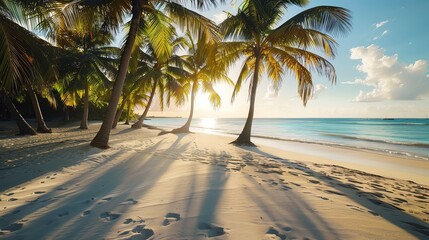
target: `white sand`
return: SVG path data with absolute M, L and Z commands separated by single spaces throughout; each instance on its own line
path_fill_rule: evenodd
M 394 166 L 386 171 L 352 161 L 344 161 L 315 154 L 318 147 L 308 144 L 308 153 L 280 150 L 266 147 L 252 148 L 241 148 L 228 144 L 233 138 L 202 134 L 172 135 L 157 136 L 158 130 L 132 130 L 127 126 L 120 125 L 112 133 L 109 150 L 100 150 L 87 145 L 99 127 L 93 125 L 89 131 L 83 131 L 72 128 L 54 129 L 55 133 L 27 137 L 1 136 L 0 141 L 0 238 L 10 239 L 231 239 L 429 239 L 429 193 L 428 180 L 423 173 L 416 177 L 412 170 L 400 172 Z M 332 148 L 336 156 L 351 157 L 396 166 L 406 165 L 408 160 L 374 153 Z M 411 165 L 415 168 L 429 171 L 429 163 L 412 161 Z

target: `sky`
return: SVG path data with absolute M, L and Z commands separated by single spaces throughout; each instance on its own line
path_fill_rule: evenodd
M 304 7 L 290 7 L 285 13 L 285 20 L 308 8 L 323 5 L 339 6 L 351 10 L 353 19 L 353 29 L 346 37 L 335 37 L 339 45 L 336 58 L 331 61 L 336 69 L 337 75 L 337 82 L 334 86 L 324 77 L 313 74 L 314 95 L 305 108 L 298 96 L 296 80 L 291 75 L 285 75 L 282 86 L 279 92 L 275 94 L 270 85 L 270 80 L 264 75 L 258 88 L 255 110 L 255 117 L 272 117 L 295 118 L 303 117 L 318 118 L 352 117 L 367 118 L 429 118 L 429 44 L 429 32 L 427 28 L 429 24 L 429 0 L 414 0 L 410 1 L 396 0 L 379 0 L 375 1 L 367 0 L 314 0 Z M 233 86 L 219 85 L 215 86 L 222 98 L 222 104 L 220 108 L 215 110 L 210 105 L 206 95 L 198 93 L 195 108 L 195 117 L 222 118 L 228 117 L 235 118 L 246 118 L 249 106 L 248 84 L 242 86 L 241 92 L 233 103 L 230 102 Z M 237 0 L 235 5 L 227 0 L 225 4 L 213 9 L 203 12 L 205 16 L 217 22 L 221 21 L 225 16 L 224 11 L 234 13 L 241 1 Z M 189 102 L 183 106 L 166 108 L 162 113 L 156 105 L 149 113 L 150 116 L 172 116 L 187 117 L 189 113 Z M 232 80 L 236 80 L 242 63 L 238 62 L 230 70 L 229 75 Z

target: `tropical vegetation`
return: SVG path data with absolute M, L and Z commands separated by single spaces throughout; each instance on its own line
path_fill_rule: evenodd
M 307 0 L 243 0 L 236 13 L 227 13 L 227 18 L 219 25 L 193 9 L 204 10 L 226 1 L 208 0 L 103 0 L 99 1 L 83 0 L 71 0 L 19 1 L 0 0 L 0 85 L 1 101 L 16 120 L 21 134 L 36 134 L 36 130 L 26 121 L 16 106 L 17 101 L 30 101 L 37 121 L 37 132 L 52 132 L 45 123 L 40 104 L 40 97 L 49 101 L 52 107 L 77 108 L 82 109 L 80 129 L 87 129 L 91 105 L 103 108 L 105 112 L 101 128 L 90 144 L 99 148 L 107 148 L 111 129 L 116 127 L 121 116 L 129 123 L 134 109 L 138 106 L 145 108 L 132 128 L 141 129 L 157 95 L 161 109 L 172 101 L 181 106 L 189 100 L 190 110 L 187 122 L 181 127 L 170 131 L 174 133 L 189 133 L 198 93 L 206 93 L 214 108 L 219 108 L 221 100 L 215 89 L 215 85 L 222 81 L 233 85 L 232 102 L 245 83 L 249 82 L 249 111 L 244 128 L 234 144 L 252 145 L 251 134 L 258 84 L 266 77 L 277 92 L 286 76 L 292 75 L 298 82 L 298 93 L 305 106 L 313 93 L 313 72 L 324 76 L 334 84 L 336 80 L 335 67 L 327 60 L 335 57 L 338 44 L 334 38 L 346 34 L 351 29 L 351 13 L 342 7 L 324 6 L 311 8 L 289 18 L 285 15 L 290 5 L 305 6 Z M 242 63 L 241 71 L 234 83 L 228 76 L 228 70 L 234 63 Z M 120 32 L 125 34 L 122 45 L 118 48 L 113 46 L 115 38 Z
M 331 35 L 338 35 L 347 33 L 351 26 L 351 16 L 348 10 L 340 7 L 324 6 L 308 9 L 294 16 L 279 25 L 279 23 L 288 7 L 293 4 L 302 6 L 308 1 L 291 0 L 261 1 L 245 0 L 235 15 L 229 13 L 227 19 L 220 24 L 226 40 L 223 44 L 223 51 L 224 61 L 231 63 L 244 57 L 244 63 L 234 87 L 232 98 L 232 102 L 244 81 L 249 79 L 250 107 L 245 125 L 240 135 L 233 143 L 241 145 L 253 145 L 250 138 L 255 105 L 257 88 L 262 75 L 265 71 L 275 90 L 278 91 L 286 74 L 293 75 L 298 82 L 298 93 L 305 106 L 313 91 L 312 70 L 327 77 L 333 84 L 337 80 L 334 66 L 326 59 L 311 50 L 319 50 L 328 57 L 334 58 L 337 44 L 335 40 Z

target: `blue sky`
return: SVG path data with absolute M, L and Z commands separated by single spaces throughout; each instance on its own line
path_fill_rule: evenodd
M 345 37 L 336 37 L 339 45 L 336 59 L 331 61 L 337 70 L 337 85 L 331 85 L 325 78 L 314 75 L 315 97 L 308 103 L 307 107 L 303 107 L 297 95 L 296 81 L 290 76 L 286 76 L 282 87 L 277 96 L 270 91 L 268 79 L 264 78 L 258 88 L 257 103 L 255 111 L 255 117 L 360 117 L 364 118 L 379 117 L 429 117 L 429 44 L 429 32 L 427 28 L 429 24 L 429 16 L 426 12 L 429 8 L 429 1 L 425 0 L 402 1 L 398 0 L 379 0 L 375 1 L 365 0 L 333 0 L 319 1 L 313 0 L 304 8 L 290 7 L 285 15 L 285 19 L 305 9 L 320 5 L 329 5 L 345 7 L 352 11 L 353 21 L 353 31 Z M 196 104 L 196 117 L 246 117 L 248 109 L 247 89 L 243 87 L 242 92 L 234 103 L 229 103 L 233 87 L 221 86 L 217 87 L 223 99 L 221 108 L 215 111 L 210 108 L 205 95 L 199 95 Z M 237 10 L 228 2 L 224 5 L 202 13 L 206 16 L 217 21 L 222 20 L 222 11 L 233 12 Z M 154 111 L 149 115 L 180 116 L 187 117 L 188 106 L 179 108 L 173 107 L 162 112 Z M 230 77 L 235 80 L 240 66 L 240 62 L 230 71 Z

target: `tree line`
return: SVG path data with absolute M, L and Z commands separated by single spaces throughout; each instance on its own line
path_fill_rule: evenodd
M 45 124 L 37 96 L 45 97 L 54 106 L 59 99 L 64 106 L 76 107 L 79 103 L 83 105 L 80 129 L 88 129 L 89 103 L 105 103 L 106 112 L 100 129 L 90 144 L 99 148 L 107 148 L 111 129 L 115 127 L 125 109 L 128 123 L 130 113 L 136 105 L 145 106 L 144 112 L 131 128 L 141 128 L 155 97 L 158 96 L 161 108 L 170 104 L 183 105 L 189 100 L 190 108 L 189 118 L 183 126 L 170 132 L 175 133 L 188 132 L 192 121 L 197 92 L 202 91 L 208 93 L 209 100 L 216 109 L 222 101 L 214 88 L 215 84 L 222 81 L 230 84 L 233 88 L 232 102 L 245 81 L 249 82 L 249 111 L 243 131 L 233 143 L 243 145 L 251 145 L 251 131 L 255 105 L 257 88 L 263 73 L 267 75 L 277 92 L 281 86 L 282 80 L 287 76 L 292 76 L 298 81 L 298 93 L 305 105 L 313 93 L 312 73 L 326 76 L 330 82 L 336 83 L 336 71 L 327 58 L 334 58 L 338 44 L 334 37 L 344 35 L 351 30 L 351 13 L 348 9 L 332 6 L 320 6 L 307 9 L 294 16 L 287 16 L 287 9 L 292 5 L 305 6 L 308 0 L 243 0 L 235 13 L 228 13 L 223 23 L 217 24 L 193 9 L 204 10 L 226 2 L 222 0 L 98 0 L 38 0 L 34 1 L 16 0 L 0 0 L 0 88 L 1 100 L 15 118 L 20 134 L 50 133 L 51 129 Z M 13 103 L 26 94 L 31 101 L 37 121 L 37 130 L 32 129 Z M 229 68 L 236 62 L 242 63 L 238 79 L 229 79 L 228 74 Z M 120 48 L 112 46 L 115 36 L 120 32 L 126 33 Z M 57 93 L 60 99 L 55 98 L 53 93 Z M 285 15 L 290 18 L 283 21 Z

